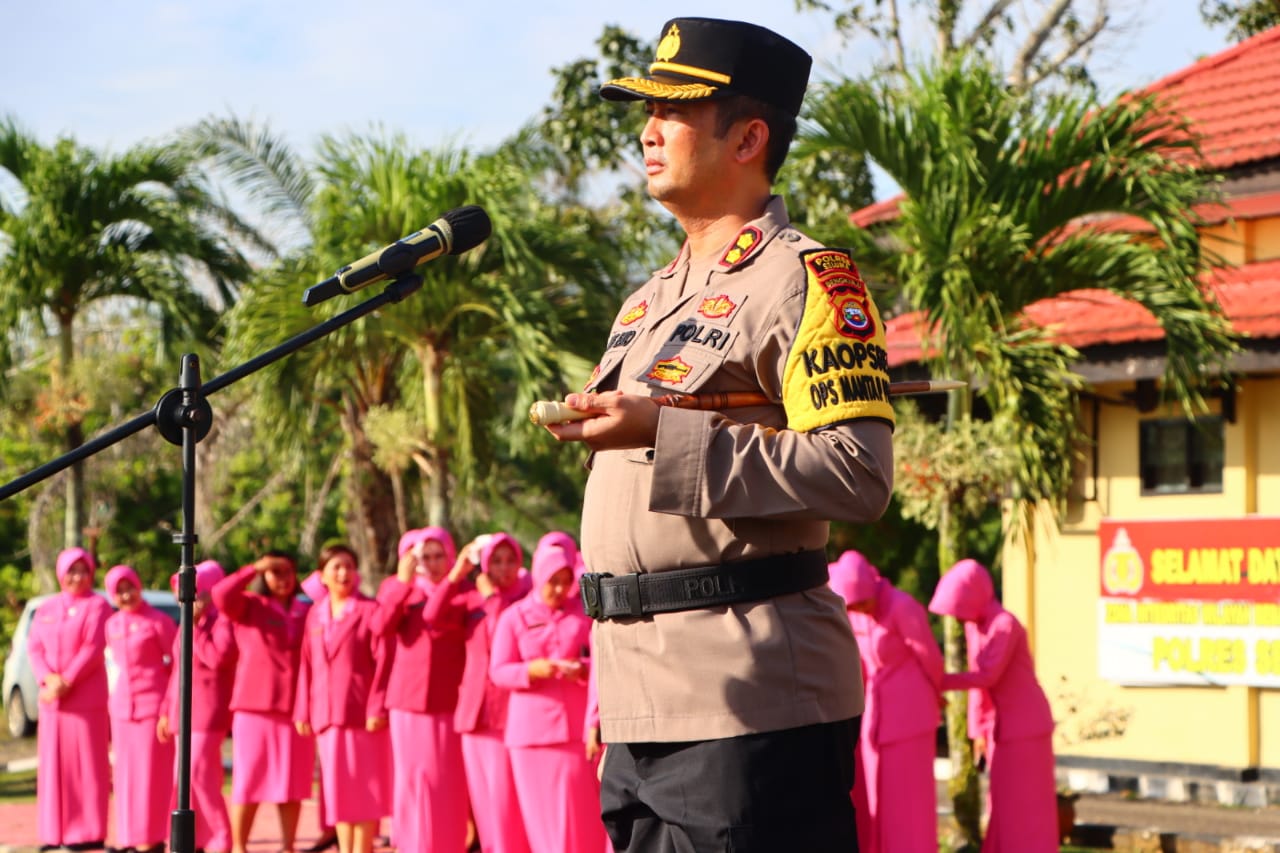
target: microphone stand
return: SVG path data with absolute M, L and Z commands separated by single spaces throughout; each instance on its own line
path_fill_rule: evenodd
M 182 447 L 182 529 L 172 537 L 181 550 L 178 586 L 180 617 L 179 688 L 181 729 L 178 741 L 177 804 L 170 817 L 170 853 L 195 853 L 195 815 L 190 802 L 190 740 L 192 673 L 193 607 L 195 599 L 194 549 L 199 537 L 194 532 L 194 514 L 196 471 L 196 444 L 209 434 L 214 414 L 205 397 L 388 304 L 399 302 L 422 287 L 423 278 L 410 270 L 394 278 L 380 294 L 294 337 L 202 385 L 198 359 L 193 353 L 182 356 L 179 387 L 166 392 L 152 409 L 69 452 L 0 487 L 0 500 L 6 499 L 154 424 L 166 440 Z

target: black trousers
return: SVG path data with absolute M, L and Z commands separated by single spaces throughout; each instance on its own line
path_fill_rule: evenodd
M 855 814 L 850 797 L 859 718 L 849 720 L 724 739 L 684 743 L 610 744 L 606 752 L 601 791 L 602 818 L 617 853 L 858 853 Z

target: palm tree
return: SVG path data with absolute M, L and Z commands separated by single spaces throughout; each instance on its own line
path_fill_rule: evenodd
M 247 234 L 203 186 L 189 159 L 176 148 L 139 145 L 117 156 L 86 149 L 67 137 L 45 147 L 9 117 L 0 122 L 0 171 L 11 179 L 7 192 L 0 193 L 0 327 L 0 362 L 14 346 L 22 346 L 21 333 L 42 334 L 51 326 L 58 343 L 51 376 L 53 393 L 63 403 L 53 417 L 60 426 L 66 451 L 82 445 L 84 398 L 92 389 L 73 387 L 71 376 L 77 348 L 77 324 L 93 307 L 144 305 L 167 345 L 208 335 L 214 323 L 214 302 L 231 302 L 238 283 L 248 276 L 248 264 L 217 227 L 228 224 Z M 81 544 L 85 522 L 84 473 L 78 463 L 66 482 L 65 545 Z M 193 273 L 203 273 L 204 291 L 191 284 Z
M 348 473 L 348 532 L 367 566 L 391 567 L 396 534 L 409 521 L 401 475 L 415 466 L 424 479 L 426 521 L 450 525 L 450 492 L 474 490 L 492 456 L 491 439 L 497 434 L 509 448 L 530 434 L 523 411 L 536 396 L 565 389 L 573 350 L 600 341 L 612 309 L 596 312 L 595 305 L 607 296 L 614 265 L 593 220 L 543 202 L 514 145 L 480 156 L 449 146 L 415 153 L 402 137 L 352 136 L 320 139 L 314 165 L 306 166 L 270 135 L 232 120 L 205 123 L 198 131 L 204 153 L 218 155 L 251 191 L 295 212 L 310 236 L 309 244 L 243 301 L 232 321 L 233 341 L 257 341 L 271 329 L 279 336 L 351 306 L 337 299 L 306 313 L 297 302 L 302 289 L 358 256 L 422 227 L 450 208 L 478 203 L 490 212 L 495 234 L 484 245 L 456 258 L 442 258 L 419 270 L 426 282 L 422 290 L 377 318 L 353 324 L 318 347 L 306 348 L 274 374 L 289 397 L 326 401 L 339 408 L 352 459 Z M 361 550 L 359 536 L 370 536 Z
M 953 394 L 949 421 L 954 428 L 971 417 L 974 392 L 990 408 L 994 430 L 1012 446 L 1010 495 L 1018 502 L 1011 533 L 1022 536 L 1037 504 L 1061 507 L 1069 482 L 1077 433 L 1075 417 L 1077 378 L 1070 370 L 1078 354 L 1024 319 L 1023 309 L 1037 300 L 1080 289 L 1099 288 L 1147 307 L 1165 332 L 1168 388 L 1190 409 L 1202 404 L 1201 389 L 1224 373 L 1233 342 L 1222 313 L 1196 282 L 1204 258 L 1191 205 L 1212 196 L 1212 180 L 1199 170 L 1195 139 L 1178 120 L 1147 98 L 1130 95 L 1108 105 L 1070 94 L 1048 97 L 1035 107 L 1001 84 L 994 69 L 962 55 L 899 82 L 841 82 L 827 87 L 816 101 L 805 145 L 865 153 L 903 189 L 899 215 L 883 235 L 863 234 L 862 252 L 900 285 L 909 305 L 922 312 L 934 351 L 933 368 L 981 390 Z M 958 816 L 976 841 L 977 803 L 961 698 L 949 707 L 948 728 L 960 785 L 953 784 Z M 944 571 L 965 554 L 961 508 L 948 495 L 939 522 L 939 569 Z M 1147 240 L 1097 227 L 1096 220 L 1117 214 L 1138 216 L 1153 233 Z M 963 636 L 952 619 L 946 625 L 948 668 L 965 668 Z

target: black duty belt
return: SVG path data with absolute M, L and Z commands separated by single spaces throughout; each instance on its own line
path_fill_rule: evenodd
M 815 588 L 828 580 L 828 566 L 825 551 L 813 550 L 704 567 L 618 576 L 606 573 L 584 573 L 580 579 L 580 588 L 586 614 L 596 620 L 624 617 L 641 617 L 649 614 L 679 611 L 761 600 Z

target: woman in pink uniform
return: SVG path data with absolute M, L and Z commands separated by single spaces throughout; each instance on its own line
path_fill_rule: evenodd
M 483 853 L 530 853 L 520 814 L 508 751 L 503 739 L 507 713 L 508 691 L 495 685 L 488 676 L 492 638 L 500 614 L 529 592 L 528 574 L 522 571 L 523 554 L 519 542 L 504 532 L 481 537 L 463 549 L 466 557 L 477 555 L 479 572 L 467 597 L 466 659 L 454 721 L 461 738 L 468 790 Z M 448 576 L 450 583 L 461 584 L 466 575 L 468 561 L 460 560 Z
M 932 633 L 925 608 L 910 595 L 893 587 L 860 552 L 849 550 L 830 566 L 830 586 L 845 599 L 851 625 L 858 642 L 866 695 L 857 750 L 854 801 L 858 814 L 859 849 L 864 853 L 937 853 L 936 789 L 933 768 L 941 703 L 942 654 Z
M 171 777 L 174 760 L 173 743 L 158 740 L 157 725 L 173 663 L 171 656 L 177 629 L 173 620 L 144 601 L 141 594 L 142 584 L 133 567 L 117 564 L 105 574 L 104 586 L 118 609 L 106 622 L 107 646 L 119 671 L 108 702 L 114 758 L 113 779 L 116 818 L 114 832 L 116 847 L 150 853 L 162 851 L 169 834 L 169 786 L 158 783 Z
M 385 641 L 373 632 L 372 623 L 377 610 L 377 602 L 360 593 L 358 563 L 354 551 L 344 544 L 325 545 L 318 558 L 326 593 L 309 611 L 302 651 L 294 714 L 298 734 L 316 737 L 327 820 L 334 824 L 340 853 L 371 853 L 380 819 L 391 812 L 392 793 L 391 762 L 385 699 Z
M 196 598 L 193 604 L 191 703 L 190 803 L 195 815 L 195 843 L 197 848 L 212 853 L 226 853 L 231 847 L 230 822 L 222 790 L 224 779 L 221 749 L 231 725 L 230 705 L 234 681 L 237 655 L 231 623 L 211 603 L 211 590 L 226 575 L 217 561 L 207 560 L 196 565 Z M 175 637 L 172 654 L 174 662 L 162 715 L 157 722 L 157 735 L 163 741 L 170 741 L 179 734 L 181 721 L 179 671 L 180 637 Z M 171 587 L 177 592 L 178 574 L 171 576 Z
M 256 812 L 260 803 L 277 803 L 283 850 L 292 853 L 302 800 L 310 795 L 315 757 L 315 741 L 297 734 L 292 717 L 304 624 L 309 606 L 296 597 L 298 585 L 295 560 L 285 553 L 271 552 L 220 581 L 212 590 L 212 601 L 233 624 L 238 657 L 231 703 L 233 752 L 231 816 L 233 853 L 245 853 Z M 255 592 L 247 588 L 256 583 Z
M 929 607 L 932 612 L 952 616 L 964 622 L 970 671 L 943 675 L 943 690 L 970 690 L 970 735 L 979 754 L 985 754 L 989 770 L 988 825 L 982 853 L 1052 853 L 1059 848 L 1052 734 L 1054 725 L 1048 701 L 1037 681 L 1024 627 L 995 598 L 992 580 L 984 565 L 968 558 L 957 563 L 940 579 Z M 982 707 L 991 709 L 991 722 L 983 721 Z
M 104 659 L 106 621 L 112 612 L 108 602 L 93 592 L 94 557 L 80 547 L 63 550 L 56 560 L 56 572 L 62 591 L 39 607 L 31 623 L 28 650 L 39 691 L 37 802 L 37 833 L 42 844 L 52 846 L 103 844 L 106 834 L 110 773 L 109 762 L 108 683 Z
M 490 674 L 495 684 L 511 690 L 504 742 L 509 746 L 521 813 L 533 853 L 597 853 L 605 849 L 605 833 L 599 815 L 599 788 L 594 766 L 584 756 L 584 727 L 588 698 L 590 620 L 578 610 L 565 606 L 574 578 L 575 556 L 560 544 L 543 544 L 536 550 L 533 560 L 533 591 L 501 615 L 493 640 Z
M 387 700 L 394 761 L 394 791 L 392 836 L 399 850 L 426 853 L 461 853 L 465 848 L 469 807 L 460 739 L 452 723 L 465 659 L 465 623 L 470 582 L 450 583 L 446 575 L 459 559 L 451 535 L 441 527 L 428 527 L 403 533 L 398 548 L 400 557 L 396 575 L 385 580 L 380 587 L 374 630 L 391 644 Z

